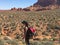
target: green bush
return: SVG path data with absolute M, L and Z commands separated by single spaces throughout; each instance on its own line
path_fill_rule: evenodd
M 4 40 L 0 39 L 0 45 L 4 45 Z
M 50 41 L 35 41 L 30 43 L 32 44 L 30 45 L 53 45 L 54 42 Z
M 48 39 L 47 38 L 43 38 L 42 42 L 43 41 L 48 41 Z

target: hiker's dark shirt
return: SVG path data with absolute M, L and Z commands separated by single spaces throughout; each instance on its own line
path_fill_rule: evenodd
M 30 35 L 33 33 L 31 31 L 28 27 L 28 30 L 26 32 L 26 38 L 31 38 L 29 37 L 33 35 Z

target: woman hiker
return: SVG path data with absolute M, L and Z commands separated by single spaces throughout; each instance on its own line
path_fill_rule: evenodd
M 28 22 L 26 21 L 22 21 L 22 23 L 24 27 L 24 36 L 26 44 L 26 45 L 30 45 L 30 44 L 29 40 L 31 36 L 32 38 L 34 34 L 32 32 L 34 32 L 36 31 L 32 29 L 34 28 L 32 28 L 31 27 L 32 31 L 30 29 L 28 26 Z

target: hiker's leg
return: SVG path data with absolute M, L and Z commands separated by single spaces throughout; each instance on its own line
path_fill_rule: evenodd
M 30 45 L 29 40 L 29 38 L 27 38 L 25 39 L 26 45 Z
M 29 45 L 30 45 L 29 40 L 28 38 L 27 43 Z

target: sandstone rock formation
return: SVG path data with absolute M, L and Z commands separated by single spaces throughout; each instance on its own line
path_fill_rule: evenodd
M 12 8 L 11 9 L 11 10 L 16 11 L 22 11 L 24 9 L 20 8 L 14 8 L 16 7 Z
M 11 10 L 17 10 L 17 8 L 13 7 L 15 8 L 11 8 Z
M 31 6 L 23 9 L 22 8 L 18 8 L 18 9 L 14 7 L 15 8 L 11 8 L 11 10 L 23 11 L 21 10 L 26 11 L 37 11 L 48 10 L 60 8 L 60 0 L 37 0 L 37 2 Z
M 26 11 L 30 11 L 30 8 L 25 8 L 22 10 Z
M 18 8 L 17 11 L 22 11 L 23 9 L 22 8 Z
M 33 6 L 28 7 L 32 12 L 34 9 L 34 11 L 47 10 L 59 8 L 60 4 L 60 0 L 39 0 L 34 4 L 33 5 Z
M 39 5 L 43 7 L 45 7 L 51 5 L 60 5 L 60 0 L 39 0 L 33 5 L 36 6 L 34 5 Z

